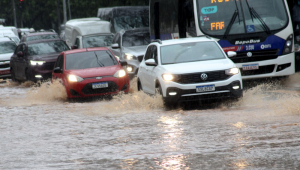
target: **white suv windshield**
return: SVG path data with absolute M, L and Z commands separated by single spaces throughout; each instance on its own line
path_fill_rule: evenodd
M 265 32 L 275 30 L 282 29 L 286 27 L 288 22 L 288 18 L 284 2 L 283 0 L 235 0 L 230 1 L 206 0 L 197 0 L 197 4 L 199 21 L 199 25 L 201 29 L 205 34 L 212 35 L 224 35 L 227 29 L 228 32 L 228 35 L 248 33 Z M 233 23 L 229 24 L 232 19 Z M 231 26 L 232 28 L 226 29 Z
M 184 43 L 165 46 L 161 46 L 161 60 L 162 64 L 170 64 L 181 63 L 199 61 L 211 60 L 220 59 L 225 59 L 225 57 L 222 51 L 216 43 L 211 41 L 209 42 L 200 42 Z
M 17 45 L 12 41 L 7 41 L 3 42 L 0 42 L 0 54 L 13 53 Z

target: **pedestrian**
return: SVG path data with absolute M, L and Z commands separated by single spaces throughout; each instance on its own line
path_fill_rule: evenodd
M 300 0 L 299 0 L 294 4 L 293 8 L 292 12 L 293 12 L 292 18 L 293 22 L 293 28 L 295 36 L 296 36 L 300 35 Z M 297 27 L 298 25 L 298 30 L 296 33 Z

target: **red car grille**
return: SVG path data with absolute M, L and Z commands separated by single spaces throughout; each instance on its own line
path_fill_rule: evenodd
M 108 87 L 107 88 L 103 88 L 93 89 L 92 87 L 92 83 L 90 83 L 86 84 L 82 90 L 82 93 L 87 95 L 94 94 L 107 93 L 112 92 L 116 92 L 119 88 L 119 86 L 114 82 L 109 81 L 108 83 Z

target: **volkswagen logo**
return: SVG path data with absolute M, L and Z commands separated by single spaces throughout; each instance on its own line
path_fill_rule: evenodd
M 252 53 L 250 52 L 248 52 L 247 55 L 248 57 L 252 57 Z
M 101 77 L 96 77 L 97 80 L 98 78 L 98 80 L 103 78 Z
M 200 76 L 203 81 L 206 81 L 208 79 L 208 75 L 204 73 L 202 73 L 201 76 Z

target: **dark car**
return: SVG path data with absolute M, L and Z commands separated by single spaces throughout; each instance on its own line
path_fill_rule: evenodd
M 13 81 L 27 81 L 27 80 L 36 82 L 39 80 L 46 80 L 52 77 L 52 72 L 55 63 L 59 54 L 63 51 L 69 50 L 69 48 L 63 40 L 59 39 L 52 39 L 54 40 L 49 40 L 31 41 L 19 44 L 16 49 L 10 60 L 10 66 L 11 76 Z
M 22 35 L 22 37 L 20 41 L 20 43 L 25 42 L 35 41 L 47 39 L 49 40 L 50 39 L 59 39 L 60 37 L 56 32 L 46 31 L 44 32 L 39 32 L 29 33 Z
M 94 48 L 90 48 L 71 50 L 63 52 L 59 55 L 52 74 L 52 81 L 59 79 L 63 84 L 66 89 L 67 94 L 69 98 L 80 98 L 98 96 L 104 97 L 114 95 L 120 92 L 128 93 L 130 84 L 129 83 L 129 78 L 126 72 L 123 68 L 126 64 L 126 61 L 118 60 L 108 48 L 104 47 L 98 47 Z

